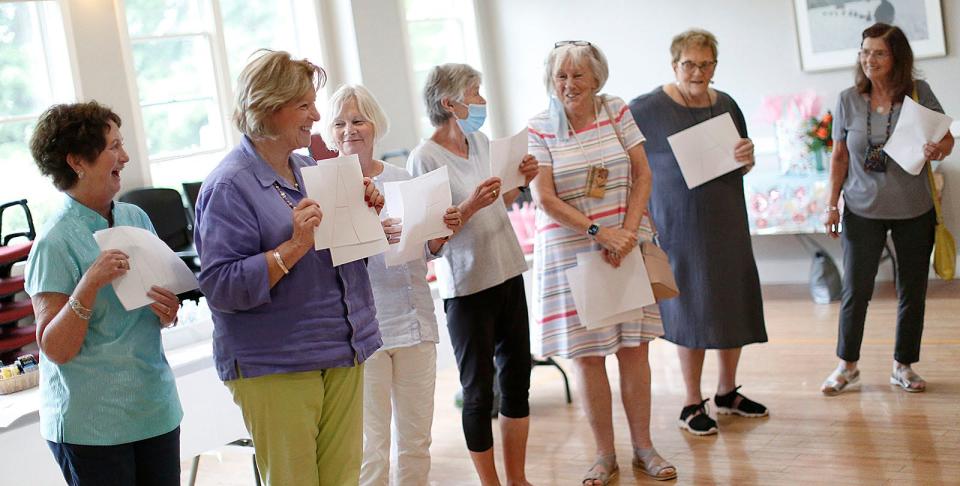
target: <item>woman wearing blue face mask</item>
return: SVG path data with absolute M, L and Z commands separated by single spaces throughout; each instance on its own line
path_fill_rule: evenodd
M 482 485 L 500 485 L 494 463 L 492 430 L 490 416 L 493 400 L 494 371 L 496 370 L 500 389 L 500 421 L 507 484 L 527 485 L 524 469 L 526 443 L 529 425 L 528 389 L 531 365 L 528 320 L 522 274 L 527 268 L 523 254 L 507 215 L 505 203 L 511 203 L 520 191 L 513 189 L 501 194 L 501 179 L 490 176 L 488 138 L 478 131 L 486 118 L 486 101 L 479 93 L 480 73 L 465 64 L 443 64 L 429 72 L 424 90 L 426 108 L 435 131 L 430 138 L 422 141 L 411 153 L 407 169 L 415 177 L 444 166 L 448 169 L 453 202 L 462 212 L 462 229 L 447 242 L 434 264 L 464 392 L 462 422 L 467 445 Z M 516 161 L 528 185 L 538 173 L 537 162 L 531 155 Z

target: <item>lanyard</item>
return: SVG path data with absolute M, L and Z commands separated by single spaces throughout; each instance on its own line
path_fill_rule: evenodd
M 600 156 L 600 167 L 605 168 L 605 161 L 603 148 L 601 142 L 600 127 L 599 112 L 596 104 L 597 100 L 594 98 L 595 118 L 597 137 L 597 145 Z M 585 161 L 589 161 L 589 158 L 576 132 L 567 118 L 567 124 L 578 146 Z

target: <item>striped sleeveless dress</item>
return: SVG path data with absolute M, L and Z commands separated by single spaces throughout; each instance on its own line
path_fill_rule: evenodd
M 611 123 L 616 123 L 628 149 L 645 141 L 624 101 L 620 98 L 602 95 L 613 119 L 601 108 L 596 122 L 575 134 L 568 132 L 563 140 L 554 133 L 548 111 L 542 112 L 528 121 L 528 152 L 536 157 L 540 166 L 551 167 L 557 196 L 602 227 L 618 228 L 622 226 L 626 213 L 631 184 L 631 164 Z M 575 266 L 577 253 L 601 250 L 601 246 L 585 234 L 562 226 L 537 207 L 534 259 L 533 310 L 536 325 L 530 338 L 536 355 L 571 357 L 611 355 L 622 347 L 633 347 L 662 335 L 663 331 L 657 304 L 646 307 L 641 322 L 627 322 L 603 328 L 590 330 L 581 325 L 564 271 Z M 600 165 L 601 155 L 609 172 L 605 196 L 599 199 L 587 197 L 585 193 L 586 178 L 590 165 Z M 646 214 L 642 221 L 639 236 L 641 240 L 650 240 L 652 235 Z

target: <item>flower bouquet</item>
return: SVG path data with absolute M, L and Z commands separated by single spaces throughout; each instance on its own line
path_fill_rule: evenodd
M 832 129 L 833 119 L 831 111 L 829 111 L 821 118 L 812 117 L 808 120 L 807 141 L 807 146 L 814 158 L 816 172 L 825 171 L 827 167 L 824 159 L 829 160 L 829 155 L 833 148 Z

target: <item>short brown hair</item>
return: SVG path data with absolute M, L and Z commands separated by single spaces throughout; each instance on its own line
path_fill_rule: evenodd
M 710 48 L 713 54 L 715 62 L 718 57 L 718 42 L 715 36 L 710 32 L 706 30 L 693 28 L 683 32 L 675 36 L 672 40 L 670 48 L 670 52 L 672 57 L 672 63 L 678 63 L 683 51 L 691 47 Z
M 240 132 L 252 138 L 265 138 L 274 135 L 265 124 L 267 117 L 287 104 L 307 94 L 309 90 L 317 91 L 326 82 L 326 73 L 322 68 L 304 59 L 300 60 L 293 59 L 289 52 L 260 49 L 253 54 L 254 59 L 249 62 L 238 77 L 234 122 Z
M 53 105 L 40 116 L 30 140 L 31 154 L 41 173 L 52 178 L 54 186 L 62 192 L 73 187 L 78 179 L 77 173 L 67 162 L 67 155 L 76 155 L 92 163 L 106 147 L 106 135 L 110 129 L 109 122 L 114 122 L 118 127 L 122 124 L 120 117 L 109 108 L 94 101 L 82 103 Z
M 914 66 L 914 57 L 912 49 L 906 36 L 900 28 L 887 24 L 877 22 L 863 31 L 862 36 L 861 46 L 866 38 L 878 38 L 884 41 L 892 56 L 892 66 L 890 74 L 890 83 L 894 90 L 894 100 L 899 100 L 912 94 L 917 73 Z M 859 93 L 866 94 L 872 92 L 872 83 L 864 72 L 858 58 L 855 70 L 855 85 Z

